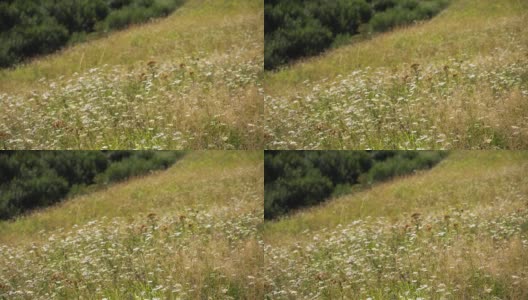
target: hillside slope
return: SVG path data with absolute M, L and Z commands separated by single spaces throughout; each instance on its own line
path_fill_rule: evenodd
M 454 152 L 432 170 L 378 185 L 369 190 L 342 197 L 275 222 L 266 222 L 263 231 L 265 247 L 267 295 L 280 299 L 334 299 L 338 298 L 407 299 L 472 299 L 525 299 L 528 294 L 528 181 L 528 152 L 487 152 Z
M 376 36 L 369 40 L 342 47 L 312 59 L 308 59 L 277 72 L 265 74 L 265 113 L 266 119 L 265 136 L 267 149 L 301 148 L 306 149 L 417 149 L 494 149 L 498 148 L 525 149 L 528 132 L 527 116 L 528 78 L 526 71 L 528 67 L 528 30 L 525 25 L 528 21 L 528 2 L 515 0 L 452 0 L 449 7 L 432 20 Z
M 263 218 L 263 201 L 262 152 L 211 152 L 192 152 L 170 169 L 110 187 L 106 190 L 79 197 L 12 222 L 0 222 L 0 297 L 41 299 L 58 298 L 97 298 L 120 299 L 127 298 L 198 299 L 211 298 L 263 299 L 263 280 L 259 276 L 263 263 L 263 248 L 256 230 Z
M 259 80 L 263 66 L 263 7 L 259 1 L 188 0 L 181 8 L 167 18 L 111 34 L 106 38 L 75 46 L 56 54 L 41 58 L 12 70 L 0 70 L 0 147 L 12 149 L 131 149 L 140 148 L 163 149 L 258 149 L 262 148 L 261 127 L 263 108 Z

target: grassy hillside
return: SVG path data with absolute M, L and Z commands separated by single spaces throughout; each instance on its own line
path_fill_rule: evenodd
M 0 71 L 0 148 L 19 149 L 134 149 L 139 148 L 162 149 L 262 149 L 262 91 L 259 81 L 263 67 L 263 9 L 261 1 L 189 0 L 168 18 L 113 34 L 106 38 L 75 46 L 56 54 L 41 58 L 15 69 Z
M 267 295 L 279 299 L 339 299 L 343 298 L 400 299 L 525 299 L 528 295 L 528 197 L 528 152 L 485 152 L 454 152 L 436 167 L 429 171 L 375 186 L 370 190 L 339 198 L 319 207 L 307 210 L 275 222 L 266 222 L 263 231 L 265 247 Z
M 306 60 L 277 72 L 265 74 L 265 114 L 266 118 L 265 141 L 268 149 L 286 149 L 290 148 L 317 149 L 413 149 L 417 148 L 436 149 L 522 149 L 526 147 L 528 131 L 526 100 L 528 96 L 528 30 L 525 25 L 528 21 L 528 2 L 515 0 L 453 0 L 449 7 L 432 20 L 376 36 L 369 40 L 342 47 L 315 58 Z
M 19 219 L 13 222 L 0 222 L 0 298 L 29 298 L 34 299 L 67 298 L 150 299 L 156 297 L 163 299 L 260 299 L 264 298 L 261 271 L 263 264 L 263 248 L 257 229 L 263 218 L 263 158 L 261 152 L 191 152 L 169 170 L 113 186 L 105 190 L 77 198 Z

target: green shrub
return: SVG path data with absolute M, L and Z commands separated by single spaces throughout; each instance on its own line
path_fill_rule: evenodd
M 17 59 L 13 54 L 11 51 L 11 48 L 9 40 L 5 39 L 0 36 L 0 68 L 2 68 L 10 66 L 13 62 L 17 61 Z
M 398 0 L 373 0 L 371 1 L 372 9 L 377 12 L 381 12 L 393 7 L 397 5 Z
M 353 35 L 347 34 L 338 34 L 334 39 L 331 44 L 330 48 L 338 48 L 347 45 L 351 43 L 354 37 Z
M 184 152 L 164 151 L 156 151 L 154 156 L 150 158 L 152 164 L 155 169 L 163 169 L 167 168 L 173 164 L 184 155 Z
M 428 0 L 424 1 L 408 0 L 401 0 L 397 5 L 391 8 L 375 14 L 369 23 L 371 30 L 379 32 L 386 31 L 394 27 L 405 25 L 417 21 L 432 18 L 448 5 L 448 0 Z
M 136 7 L 129 7 L 119 10 L 111 12 L 104 22 L 105 31 L 112 29 L 121 29 L 129 25 L 142 19 L 141 15 L 143 14 L 143 9 Z
M 17 176 L 10 180 L 8 184 L 4 184 L 0 195 L 3 211 L 0 211 L 1 218 L 8 218 L 32 209 L 52 204 L 54 200 L 65 196 L 68 190 L 68 182 L 63 178 L 58 176 L 54 170 L 48 169 L 46 163 L 34 159 L 28 161 L 27 164 L 22 164 L 18 166 L 19 168 Z
M 109 0 L 109 4 L 110 8 L 114 10 L 117 9 L 122 8 L 122 7 L 130 5 L 133 1 L 134 0 Z
M 152 6 L 151 11 L 152 9 L 152 15 L 155 16 L 165 16 L 169 14 L 178 6 L 182 4 L 182 2 L 180 1 L 164 0 L 156 0 Z
M 332 183 L 328 178 L 324 177 L 316 170 L 311 170 L 304 176 L 289 178 L 286 180 L 279 180 L 267 189 L 270 193 L 265 193 L 265 218 L 270 219 L 275 218 L 292 210 L 305 206 L 315 205 L 330 195 L 333 189 Z
M 398 176 L 411 173 L 420 169 L 427 169 L 432 167 L 442 160 L 447 155 L 443 152 L 425 151 L 418 152 L 412 151 L 404 151 L 400 154 L 383 161 L 375 163 L 368 173 L 367 178 L 368 183 L 372 183 L 386 180 Z
M 13 28 L 8 36 L 11 42 L 3 47 L 11 47 L 7 50 L 11 55 L 15 55 L 18 57 L 30 57 L 39 54 L 49 53 L 65 44 L 68 38 L 68 31 L 53 19 L 47 18 L 37 25 L 18 26 L 18 25 Z
M 335 198 L 349 194 L 353 191 L 354 187 L 352 184 L 337 184 L 334 188 L 331 195 L 332 198 Z
M 103 172 L 97 175 L 94 181 L 99 184 L 106 184 L 121 181 L 128 178 L 146 173 L 153 170 L 165 169 L 171 165 L 184 154 L 182 152 L 160 151 L 161 152 L 149 151 L 132 152 L 131 155 L 119 161 L 113 163 Z
M 116 151 L 109 151 L 104 153 L 106 153 L 109 160 L 113 162 L 115 161 L 119 161 L 127 158 L 133 155 L 134 153 L 134 151 L 128 150 L 118 150 Z
M 19 20 L 16 9 L 8 3 L 4 2 L 0 2 L 0 32 L 2 32 L 6 31 L 10 29 L 16 24 L 17 24 Z
M 96 182 L 100 184 L 106 184 L 123 180 L 130 177 L 139 175 L 151 170 L 152 164 L 148 160 L 139 158 L 138 157 L 134 157 L 123 161 L 117 162 L 113 164 L 103 173 L 97 176 Z

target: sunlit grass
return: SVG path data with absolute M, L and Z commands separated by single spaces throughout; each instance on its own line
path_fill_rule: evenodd
M 446 10 L 432 20 L 376 36 L 370 40 L 337 49 L 315 58 L 305 60 L 277 72 L 270 72 L 265 75 L 265 136 L 267 149 L 504 149 L 525 149 L 528 131 L 527 116 L 528 79 L 526 69 L 528 64 L 527 31 L 526 27 L 528 6 L 524 2 L 514 0 L 496 1 L 455 0 Z
M 41 299 L 58 298 L 97 298 L 120 299 L 124 298 L 197 299 L 211 298 L 220 299 L 263 299 L 262 269 L 263 263 L 263 244 L 257 230 L 263 219 L 263 199 L 262 152 L 223 152 L 207 151 L 189 153 L 186 157 L 168 170 L 126 182 L 95 193 L 69 200 L 60 205 L 46 209 L 11 222 L 0 222 L 0 297 Z
M 50 56 L 41 58 L 12 70 L 0 70 L 0 148 L 15 149 L 262 149 L 262 90 L 260 81 L 263 65 L 263 9 L 258 1 L 212 1 L 190 0 L 173 14 L 167 18 L 112 34 L 108 37 L 79 45 Z
M 528 182 L 525 175 L 528 170 L 528 152 L 454 152 L 445 160 L 432 170 L 378 185 L 374 185 L 371 189 L 329 201 L 324 205 L 297 213 L 278 221 L 266 222 L 263 231 L 265 245 L 267 296 L 276 299 L 333 299 L 337 298 L 386 299 L 396 298 L 415 299 L 470 299 L 525 299 L 528 294 L 527 276 L 528 264 L 528 234 L 526 222 L 528 215 Z

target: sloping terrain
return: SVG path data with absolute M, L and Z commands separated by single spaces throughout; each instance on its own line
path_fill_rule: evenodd
M 266 222 L 263 231 L 266 266 L 265 282 L 267 296 L 277 299 L 405 299 L 525 299 L 528 295 L 528 181 L 528 152 L 467 152 L 454 152 L 434 169 L 374 186 L 370 189 L 336 199 L 318 207 L 306 210 L 275 222 Z
M 260 1 L 188 0 L 181 8 L 167 18 L 112 34 L 106 38 L 75 46 L 56 54 L 41 58 L 12 70 L 0 70 L 0 147 L 10 149 L 237 149 L 262 149 L 262 91 L 259 81 L 263 67 L 263 8 Z
M 260 299 L 264 298 L 261 271 L 263 264 L 263 244 L 256 230 L 263 220 L 263 168 L 261 152 L 222 152 L 209 151 L 190 153 L 170 169 L 110 187 L 104 190 L 69 200 L 61 204 L 9 222 L 0 222 L 0 298 L 19 299 L 76 299 L 81 297 L 85 299 L 155 299 Z
M 342 47 L 276 72 L 267 73 L 265 77 L 265 140 L 267 149 L 504 149 L 524 149 L 527 145 L 528 125 L 526 100 L 528 96 L 528 30 L 525 25 L 528 21 L 528 2 L 515 0 L 452 0 L 448 8 L 432 20 L 376 36 L 369 40 Z

